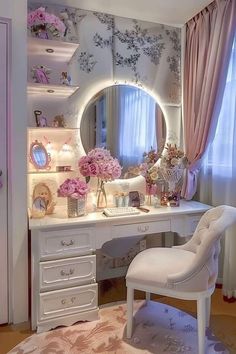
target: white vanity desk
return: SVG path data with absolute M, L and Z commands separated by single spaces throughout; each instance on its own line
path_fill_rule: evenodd
M 184 237 L 192 235 L 201 216 L 210 206 L 194 201 L 181 201 L 181 205 L 177 207 L 163 207 L 157 208 L 149 207 L 150 213 L 142 212 L 138 215 L 114 217 L 106 217 L 100 212 L 93 213 L 74 219 L 69 219 L 62 215 L 48 216 L 42 219 L 31 219 L 28 224 L 31 231 L 32 285 L 32 306 L 31 311 L 32 321 L 32 329 L 37 329 L 38 333 L 61 325 L 69 325 L 81 320 L 92 320 L 97 319 L 98 311 L 96 274 L 96 258 L 94 251 L 101 248 L 104 243 L 115 238 L 119 238 L 144 234 L 142 235 L 173 231 Z

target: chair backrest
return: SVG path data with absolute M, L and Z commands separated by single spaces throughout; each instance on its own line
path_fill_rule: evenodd
M 209 273 L 208 287 L 214 286 L 218 273 L 218 258 L 220 251 L 220 239 L 226 229 L 233 224 L 236 223 L 236 208 L 230 206 L 224 205 L 220 206 L 216 207 L 209 210 L 202 216 L 192 237 L 186 244 L 181 247 L 186 250 L 190 251 L 196 254 L 194 261 L 194 267 L 200 269 L 204 264 L 207 268 Z

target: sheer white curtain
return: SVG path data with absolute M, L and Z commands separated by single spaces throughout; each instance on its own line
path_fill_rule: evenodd
M 135 165 L 142 162 L 143 158 L 143 153 L 148 151 L 152 148 L 157 149 L 156 124 L 156 104 L 153 98 L 144 91 L 137 89 L 123 86 L 119 88 L 120 111 L 119 114 L 119 158 L 123 166 Z
M 157 149 L 157 136 L 161 143 L 165 128 L 163 125 L 163 116 L 161 111 L 155 100 L 144 91 L 135 87 L 123 85 L 115 85 L 104 89 L 104 93 L 96 103 L 96 146 L 102 146 L 110 150 L 111 154 L 119 159 L 124 171 L 130 166 L 140 164 L 143 160 L 143 153 L 148 151 L 152 148 Z
M 199 196 L 201 201 L 209 203 L 215 206 L 221 204 L 228 204 L 236 207 L 236 37 L 235 35 L 231 56 L 223 99 L 214 139 L 210 145 L 204 159 L 203 166 L 200 176 L 200 181 L 199 188 L 200 194 Z M 227 298 L 236 299 L 236 225 L 226 232 L 224 241 L 225 245 L 223 271 L 223 290 L 224 294 Z

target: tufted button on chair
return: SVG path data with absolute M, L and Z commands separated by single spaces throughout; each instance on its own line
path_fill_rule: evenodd
M 126 276 L 127 296 L 127 338 L 131 338 L 132 334 L 133 316 L 133 306 L 134 288 L 146 292 L 146 300 L 150 299 L 150 293 L 155 293 L 181 299 L 197 301 L 198 333 L 198 343 L 199 349 L 198 354 L 205 354 L 205 328 L 209 325 L 210 311 L 210 298 L 215 288 L 215 284 L 218 273 L 218 258 L 220 251 L 220 239 L 226 228 L 236 222 L 236 208 L 230 206 L 222 205 L 209 210 L 202 216 L 192 237 L 186 244 L 169 248 L 150 248 L 138 254 L 133 260 L 130 265 Z

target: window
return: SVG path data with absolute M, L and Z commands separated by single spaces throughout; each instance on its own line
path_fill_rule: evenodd
M 124 165 L 135 164 L 141 163 L 143 159 L 143 153 L 148 151 L 152 148 L 157 149 L 156 124 L 156 103 L 150 95 L 143 91 L 137 88 L 123 86 L 120 90 L 120 118 L 119 141 L 119 157 Z
M 226 83 L 222 103 L 215 134 L 214 140 L 210 144 L 204 159 L 203 165 L 204 171 L 211 169 L 213 175 L 217 175 L 223 177 L 231 178 L 233 174 L 233 169 L 236 169 L 236 36 L 234 40 L 228 71 Z

